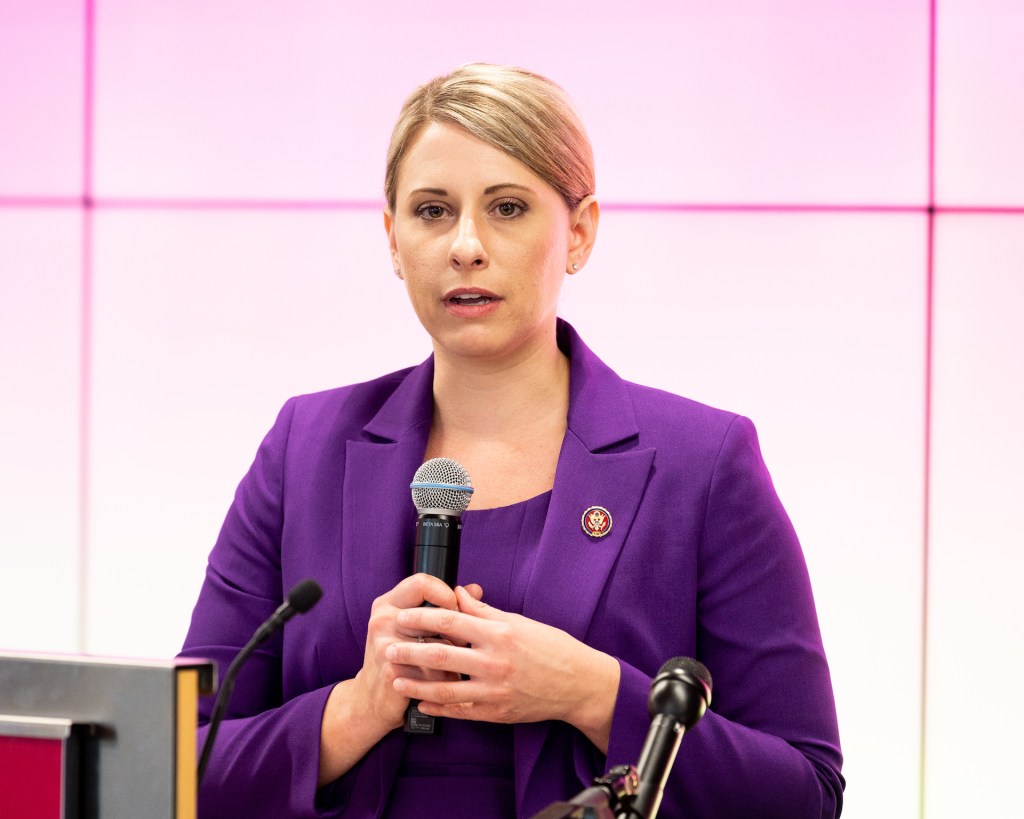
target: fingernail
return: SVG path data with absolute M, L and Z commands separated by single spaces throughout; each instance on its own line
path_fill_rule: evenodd
M 397 647 L 393 644 L 387 647 L 385 651 L 385 657 L 390 661 L 395 660 L 397 653 Z

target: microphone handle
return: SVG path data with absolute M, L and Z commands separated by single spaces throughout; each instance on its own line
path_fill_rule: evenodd
M 462 524 L 460 515 L 430 512 L 419 515 L 416 524 L 416 534 L 413 573 L 423 572 L 439 578 L 452 588 L 457 584 Z
M 654 819 L 660 806 L 665 786 L 685 731 L 684 724 L 671 716 L 664 714 L 656 714 L 653 718 L 637 767 L 639 778 L 639 782 L 636 793 L 632 800 L 628 814 L 629 819 Z
M 453 588 L 457 583 L 462 524 L 460 515 L 439 511 L 420 512 L 417 519 L 413 566 L 413 574 L 422 572 L 437 577 Z M 433 735 L 439 732 L 441 725 L 440 718 L 422 714 L 418 708 L 418 700 L 409 700 L 403 731 L 408 734 Z M 432 607 L 431 603 L 423 602 L 423 606 Z

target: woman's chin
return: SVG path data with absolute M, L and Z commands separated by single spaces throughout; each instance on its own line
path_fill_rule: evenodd
M 518 334 L 510 333 L 508 328 L 501 328 L 483 323 L 475 323 L 454 329 L 449 329 L 432 335 L 436 352 L 454 358 L 478 361 L 482 362 L 487 360 L 502 361 L 515 354 L 522 345 L 522 339 Z
M 432 335 L 435 357 L 442 356 L 454 361 L 462 361 L 466 363 L 483 364 L 491 363 L 500 367 L 507 367 L 528 359 L 534 359 L 536 354 L 549 345 L 554 345 L 554 323 L 550 332 L 544 327 L 476 324 Z

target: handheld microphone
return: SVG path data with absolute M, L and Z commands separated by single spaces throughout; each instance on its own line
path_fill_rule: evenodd
M 418 514 L 415 543 L 413 573 L 424 572 L 439 578 L 451 587 L 456 586 L 462 526 L 461 515 L 468 507 L 474 490 L 468 473 L 458 462 L 447 458 L 434 458 L 426 462 L 417 470 L 411 483 L 412 499 Z
M 422 464 L 416 472 L 410 486 L 413 501 L 418 513 L 416 528 L 412 574 L 423 572 L 439 578 L 453 589 L 457 581 L 462 526 L 461 515 L 468 507 L 473 491 L 470 477 L 463 466 L 450 458 L 433 458 Z M 411 701 L 407 711 L 404 729 L 406 733 L 432 735 L 441 727 L 437 718 L 423 714 L 418 710 L 416 701 Z
M 197 772 L 197 786 L 201 783 L 208 763 L 212 748 L 239 670 L 242 665 L 258 645 L 266 640 L 279 628 L 296 614 L 304 613 L 311 609 L 321 598 L 322 590 L 318 583 L 311 579 L 306 579 L 295 585 L 286 596 L 285 600 L 265 622 L 261 624 L 247 644 L 238 653 L 230 665 L 220 686 L 211 714 L 208 733 L 202 749 Z
M 660 806 L 665 785 L 684 733 L 698 722 L 711 702 L 712 682 L 711 675 L 704 665 L 692 658 L 678 657 L 665 662 L 653 682 L 649 697 L 648 708 L 652 721 L 637 767 L 639 779 L 636 793 L 623 819 L 654 819 Z

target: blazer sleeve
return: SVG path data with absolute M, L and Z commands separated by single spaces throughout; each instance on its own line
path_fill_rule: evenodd
M 762 458 L 752 423 L 739 416 L 727 428 L 710 480 L 704 528 L 698 555 L 696 656 L 710 669 L 714 682 L 711 708 L 683 740 L 665 792 L 661 815 L 686 817 L 810 819 L 839 817 L 844 785 L 836 715 L 828 667 L 822 645 L 808 574 L 796 534 L 777 496 Z M 647 700 L 652 679 L 621 659 L 621 682 L 613 719 L 608 759 L 637 759 L 649 726 Z
M 283 641 L 280 631 L 255 651 L 241 670 L 205 774 L 199 796 L 199 817 L 316 817 L 336 815 L 318 810 L 316 803 L 321 718 L 332 685 L 285 698 L 282 691 Z M 214 659 L 222 674 L 258 626 L 271 615 L 283 599 L 281 553 L 283 510 L 283 469 L 294 406 L 288 402 L 260 447 L 253 465 L 241 482 L 210 557 L 205 579 L 181 655 Z M 198 745 L 201 749 L 214 697 L 203 697 L 200 702 Z

